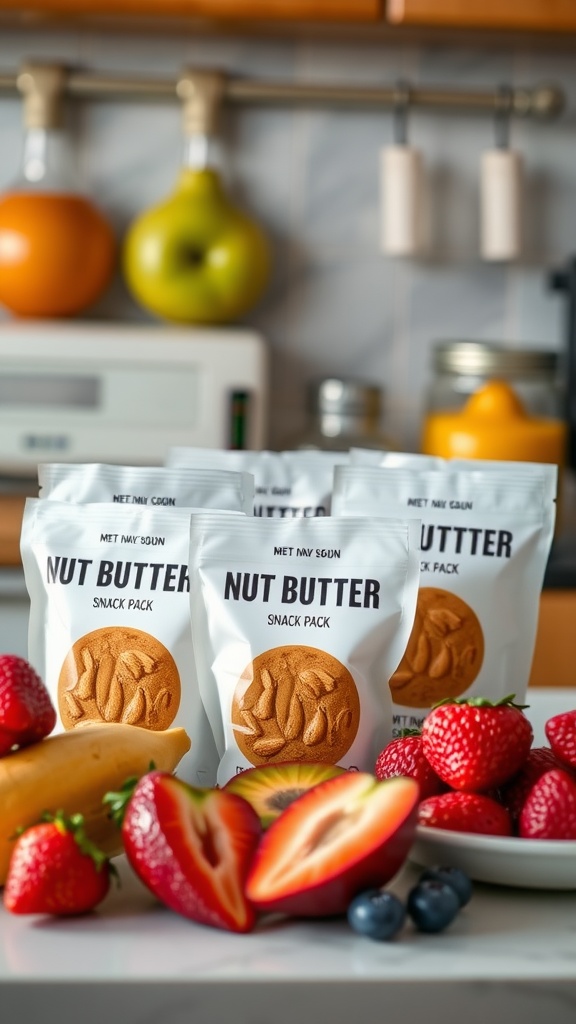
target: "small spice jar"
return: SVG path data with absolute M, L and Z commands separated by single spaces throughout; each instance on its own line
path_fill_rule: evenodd
M 308 422 L 304 430 L 286 441 L 286 448 L 303 449 L 315 449 L 333 451 L 347 451 L 353 447 L 386 450 L 397 450 L 398 446 L 382 429 L 381 422 L 383 407 L 383 396 L 380 388 L 362 381 L 335 377 L 328 377 L 313 382 L 309 385 L 307 398 Z

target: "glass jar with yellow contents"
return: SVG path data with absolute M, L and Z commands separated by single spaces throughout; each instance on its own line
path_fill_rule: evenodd
M 530 415 L 563 419 L 563 391 L 559 354 L 553 350 L 530 348 L 515 348 L 503 343 L 468 340 L 449 340 L 435 343 L 432 356 L 432 374 L 427 399 L 428 411 L 432 413 L 462 408 L 469 397 L 488 381 L 495 379 L 505 381 L 513 388 Z
M 560 466 L 564 463 L 566 440 L 566 423 L 559 418 L 531 415 L 513 388 L 505 380 L 493 379 L 482 385 L 470 396 L 462 408 L 428 413 L 424 424 L 422 440 L 422 453 L 449 458 L 503 460 L 554 463 Z
M 565 462 L 566 428 L 563 413 L 563 395 L 558 354 L 551 350 L 519 349 L 492 342 L 455 340 L 436 343 L 433 354 L 433 373 L 422 431 L 421 452 L 446 457 L 498 459 L 556 462 L 559 466 Z
M 566 504 L 566 492 L 563 469 L 566 463 L 568 435 L 567 424 L 559 415 L 532 413 L 515 388 L 506 379 L 493 378 L 479 385 L 466 399 L 464 403 L 429 411 L 424 421 L 421 440 L 421 450 L 423 454 L 455 459 L 524 461 L 555 464 L 559 467 L 557 534 L 567 521 Z M 542 407 L 547 411 L 555 409 L 550 396 L 541 395 Z

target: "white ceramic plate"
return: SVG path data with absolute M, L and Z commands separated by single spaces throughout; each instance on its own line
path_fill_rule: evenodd
M 439 865 L 460 867 L 474 880 L 498 885 L 553 890 L 576 890 L 576 841 L 533 840 L 462 833 L 418 825 L 416 840 L 409 855 L 410 860 L 420 865 L 429 866 Z

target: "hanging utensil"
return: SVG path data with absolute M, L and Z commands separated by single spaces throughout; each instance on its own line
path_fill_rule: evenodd
M 410 102 L 410 89 L 404 82 L 398 82 L 396 88 L 396 99 L 394 107 L 393 124 L 394 144 L 381 150 L 381 249 L 386 255 L 407 257 L 417 255 L 423 249 L 424 235 L 423 228 L 424 222 L 423 199 L 424 166 L 421 152 L 407 143 L 407 119 Z
M 495 121 L 495 148 L 484 152 L 481 159 L 480 190 L 481 216 L 480 220 L 481 238 L 480 244 L 482 259 L 489 261 L 509 261 L 517 259 L 521 253 L 522 238 L 521 226 L 521 202 L 523 167 L 521 153 L 510 148 L 509 142 L 512 107 L 512 89 L 502 86 L 498 92 Z

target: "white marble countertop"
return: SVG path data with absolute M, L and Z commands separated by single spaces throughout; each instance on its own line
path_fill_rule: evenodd
M 476 884 L 473 899 L 447 931 L 437 935 L 420 934 L 409 923 L 393 942 L 377 943 L 353 934 L 345 921 L 266 921 L 249 935 L 236 935 L 199 926 L 157 905 L 135 878 L 121 857 L 117 860 L 123 882 L 92 915 L 68 921 L 36 917 L 17 917 L 0 910 L 0 1022 L 10 1024 L 20 1019 L 45 1024 L 108 1024 L 186 1024 L 295 1024 L 299 1022 L 410 1024 L 424 1019 L 427 1024 L 505 1024 L 573 1024 L 576 1019 L 576 892 L 537 891 Z M 545 716 L 572 705 L 573 691 L 542 691 L 531 697 L 537 739 Z M 418 876 L 419 869 L 408 863 L 393 882 L 393 888 L 402 896 Z

